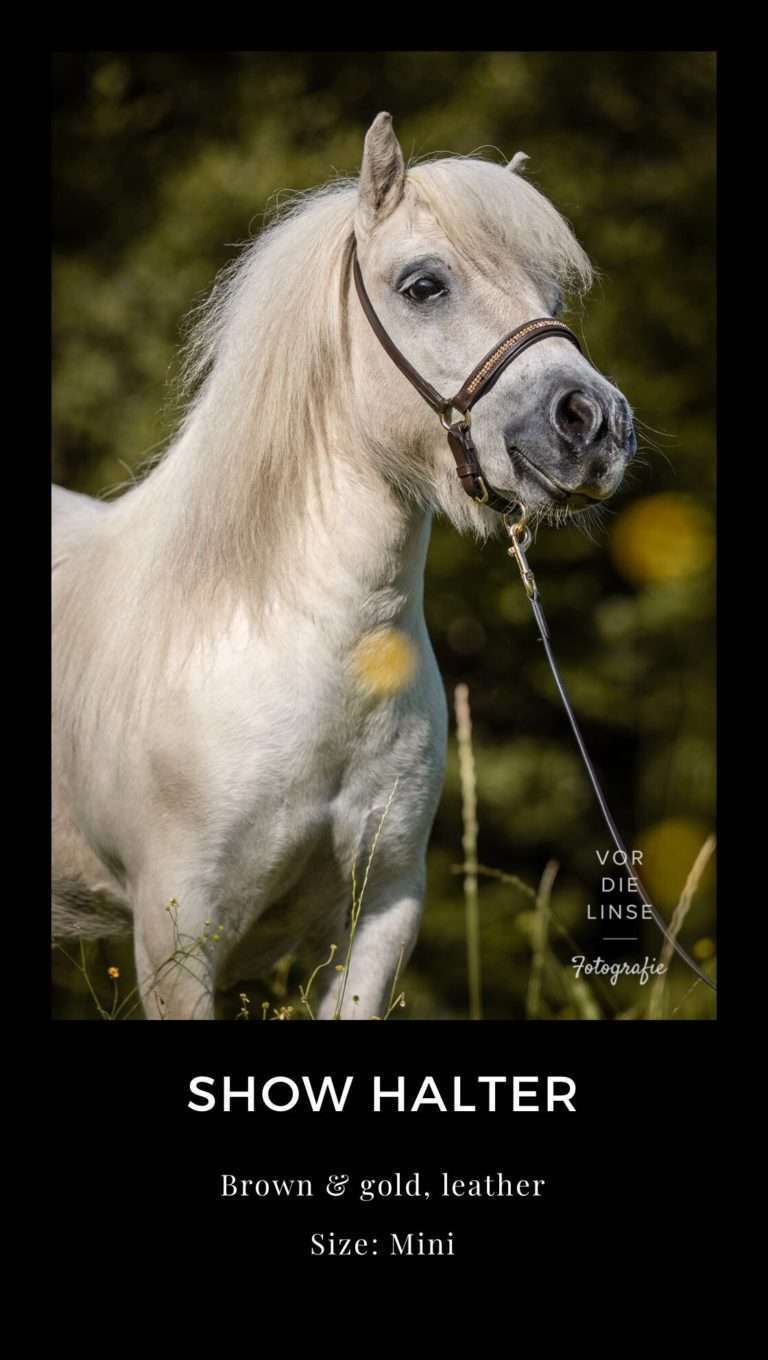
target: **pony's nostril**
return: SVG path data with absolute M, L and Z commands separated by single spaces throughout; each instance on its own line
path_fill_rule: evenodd
M 582 444 L 591 440 L 602 424 L 603 412 L 599 404 L 582 390 L 575 389 L 567 392 L 558 401 L 555 412 L 555 423 L 561 435 L 573 444 Z

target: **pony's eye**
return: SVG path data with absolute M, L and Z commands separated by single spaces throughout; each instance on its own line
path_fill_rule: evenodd
M 406 288 L 402 290 L 404 296 L 417 303 L 422 303 L 444 294 L 448 291 L 440 281 L 428 275 L 424 275 L 415 280 Z

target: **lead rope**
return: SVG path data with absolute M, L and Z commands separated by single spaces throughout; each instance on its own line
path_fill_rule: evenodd
M 568 718 L 584 765 L 614 846 L 625 858 L 625 863 L 630 864 L 629 855 L 614 821 L 559 672 L 552 648 L 535 578 L 527 560 L 526 551 L 532 541 L 530 531 L 526 526 L 525 507 L 519 504 L 519 518 L 513 518 L 514 510 L 502 515 L 503 523 L 510 540 L 508 555 L 516 561 L 533 614 L 540 631 L 550 669 Z M 665 921 L 652 903 L 638 874 L 633 872 L 644 904 L 648 906 L 657 925 L 667 941 L 699 979 L 716 992 L 716 985 L 702 970 L 669 930 Z

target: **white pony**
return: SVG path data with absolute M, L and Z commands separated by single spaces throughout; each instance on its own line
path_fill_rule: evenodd
M 194 389 L 178 435 L 149 475 L 109 504 L 54 487 L 54 927 L 56 935 L 100 936 L 132 929 L 140 990 L 147 1018 L 215 1018 L 216 997 L 296 951 L 314 966 L 349 938 L 352 865 L 360 876 L 379 832 L 339 1013 L 342 1018 L 381 1016 L 396 971 L 414 945 L 424 898 L 426 847 L 443 779 L 447 721 L 445 695 L 422 614 L 423 577 L 433 511 L 482 539 L 494 531 L 498 517 L 463 494 L 439 421 L 391 363 L 362 312 L 350 276 L 354 243 L 371 300 L 391 336 L 420 372 L 441 391 L 454 392 L 494 340 L 530 317 L 555 314 L 563 289 L 587 287 L 589 260 L 558 213 L 519 173 L 520 155 L 506 167 L 473 158 L 447 158 L 406 167 L 388 114 L 378 114 L 367 134 L 360 176 L 299 197 L 217 283 L 190 350 L 188 375 Z M 539 518 L 611 494 L 634 448 L 626 400 L 564 338 L 542 340 L 505 371 L 478 408 L 472 427 L 484 470 L 496 486 L 518 492 Z M 334 1016 L 339 975 L 332 966 L 317 974 L 318 1018 Z M 179 930 L 201 948 L 179 953 Z

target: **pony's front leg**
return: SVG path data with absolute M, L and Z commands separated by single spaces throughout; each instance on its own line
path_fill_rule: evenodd
M 216 937 L 219 933 L 208 919 L 205 902 L 189 894 L 179 898 L 164 898 L 154 889 L 144 888 L 139 896 L 134 922 L 135 957 L 138 986 L 147 1019 L 214 1020 Z
M 391 1001 L 400 991 L 399 981 L 414 946 L 423 908 L 424 886 L 422 881 L 415 884 L 411 881 L 408 885 L 400 884 L 380 888 L 363 902 L 353 939 L 348 970 L 337 973 L 332 966 L 318 974 L 318 983 L 325 989 L 316 1012 L 317 1019 L 383 1019 Z M 350 938 L 348 932 L 340 943 L 334 960 L 344 965 Z

